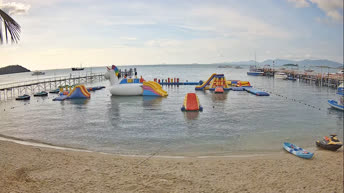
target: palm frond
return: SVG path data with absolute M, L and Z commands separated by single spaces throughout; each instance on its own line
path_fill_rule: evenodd
M 10 36 L 12 44 L 13 43 L 18 43 L 18 42 L 20 39 L 20 25 L 12 18 L 6 13 L 0 9 L 0 44 L 2 44 L 4 40 L 4 39 L 6 39 L 6 43 L 8 43 L 8 36 Z M 2 26 L 4 26 L 4 31 L 2 30 Z M 3 32 L 4 34 L 5 32 L 5 38 L 4 38 Z

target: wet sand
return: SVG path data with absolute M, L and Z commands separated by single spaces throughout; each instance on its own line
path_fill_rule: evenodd
M 286 152 L 282 151 L 273 155 L 245 156 L 208 157 L 204 158 L 190 157 L 185 158 L 141 157 L 122 156 L 92 152 L 82 152 L 24 145 L 6 141 L 0 141 L 0 192 L 85 192 L 177 192 L 290 192 L 343 192 L 343 148 L 338 152 L 332 152 L 320 150 L 316 150 L 313 160 L 305 160 L 294 156 Z

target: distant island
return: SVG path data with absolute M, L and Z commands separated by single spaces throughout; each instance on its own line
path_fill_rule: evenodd
M 298 64 L 293 64 L 289 63 L 291 64 L 285 64 L 282 66 L 289 66 L 294 67 L 298 67 Z
M 331 68 L 343 68 L 343 64 L 341 63 L 325 59 L 313 60 L 309 59 L 301 60 L 295 61 L 297 60 L 277 59 L 269 59 L 261 62 L 252 60 L 247 61 L 229 62 L 214 63 L 214 64 L 227 65 L 268 65 L 273 66 L 271 65 L 278 66 L 282 66 L 286 64 L 288 66 L 293 66 L 294 64 L 298 64 L 299 67 L 310 67 L 323 66 L 327 66 Z
M 9 66 L 8 66 L 0 68 L 0 75 L 8 74 L 17 73 L 25 72 L 29 72 L 31 71 L 26 68 L 19 65 L 11 65 Z

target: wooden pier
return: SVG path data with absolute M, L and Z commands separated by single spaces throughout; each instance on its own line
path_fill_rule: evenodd
M 304 82 L 317 85 L 320 86 L 325 86 L 333 88 L 337 88 L 340 84 L 344 82 L 344 74 L 325 73 L 311 72 L 303 72 L 292 70 L 283 70 L 280 72 L 283 72 L 287 74 L 287 75 L 295 78 L 302 82 Z
M 11 99 L 17 96 L 25 94 L 34 94 L 35 92 L 55 90 L 61 86 L 73 85 L 80 84 L 91 83 L 95 81 L 100 81 L 104 80 L 104 73 L 93 73 L 89 74 L 75 76 L 62 76 L 49 78 L 39 79 L 17 82 L 2 84 L 0 84 L 0 101 L 3 100 Z

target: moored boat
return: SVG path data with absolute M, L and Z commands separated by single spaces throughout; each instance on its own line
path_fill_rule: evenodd
M 34 71 L 32 74 L 33 76 L 38 75 L 45 75 L 45 72 L 38 71 Z
M 306 159 L 310 159 L 312 158 L 314 154 L 308 151 L 304 150 L 304 149 L 293 144 L 292 143 L 284 142 L 283 146 L 285 150 L 292 154 L 293 154 L 298 157 Z
M 337 94 L 339 98 L 339 101 L 333 100 L 328 100 L 328 104 L 332 107 L 339 110 L 344 111 L 344 90 L 343 85 L 344 87 L 343 83 L 338 87 L 337 92 L 338 90 Z
M 285 80 L 289 80 L 296 81 L 297 79 L 296 78 L 292 76 L 288 76 Z
M 316 141 L 316 145 L 321 148 L 329 150 L 334 151 L 338 150 L 341 146 L 342 148 L 342 142 L 339 141 L 337 137 L 337 135 L 333 134 L 331 135 L 330 136 L 330 137 L 325 136 L 321 141 Z
M 35 97 L 48 96 L 48 93 L 45 91 L 40 91 L 42 92 L 35 93 L 34 96 Z
M 246 75 L 257 76 L 263 76 L 264 74 L 264 72 L 255 72 L 251 71 L 246 73 L 248 74 Z
M 85 69 L 81 67 L 80 68 L 76 67 L 75 67 L 71 69 L 73 70 L 71 71 L 81 71 Z
M 275 73 L 274 78 L 283 79 L 287 79 L 288 77 L 286 73 L 281 72 L 276 74 Z
M 58 89 L 53 90 L 49 91 L 49 93 L 58 94 L 60 90 Z
M 343 111 L 344 111 L 344 105 L 339 104 L 337 101 L 333 100 L 328 100 L 328 104 L 333 108 Z
M 30 100 L 30 96 L 26 94 L 25 94 L 21 96 L 19 96 L 15 99 L 17 100 Z
M 256 76 L 263 76 L 264 74 L 264 69 L 258 68 L 255 66 L 250 66 L 249 72 L 247 72 L 247 75 Z

